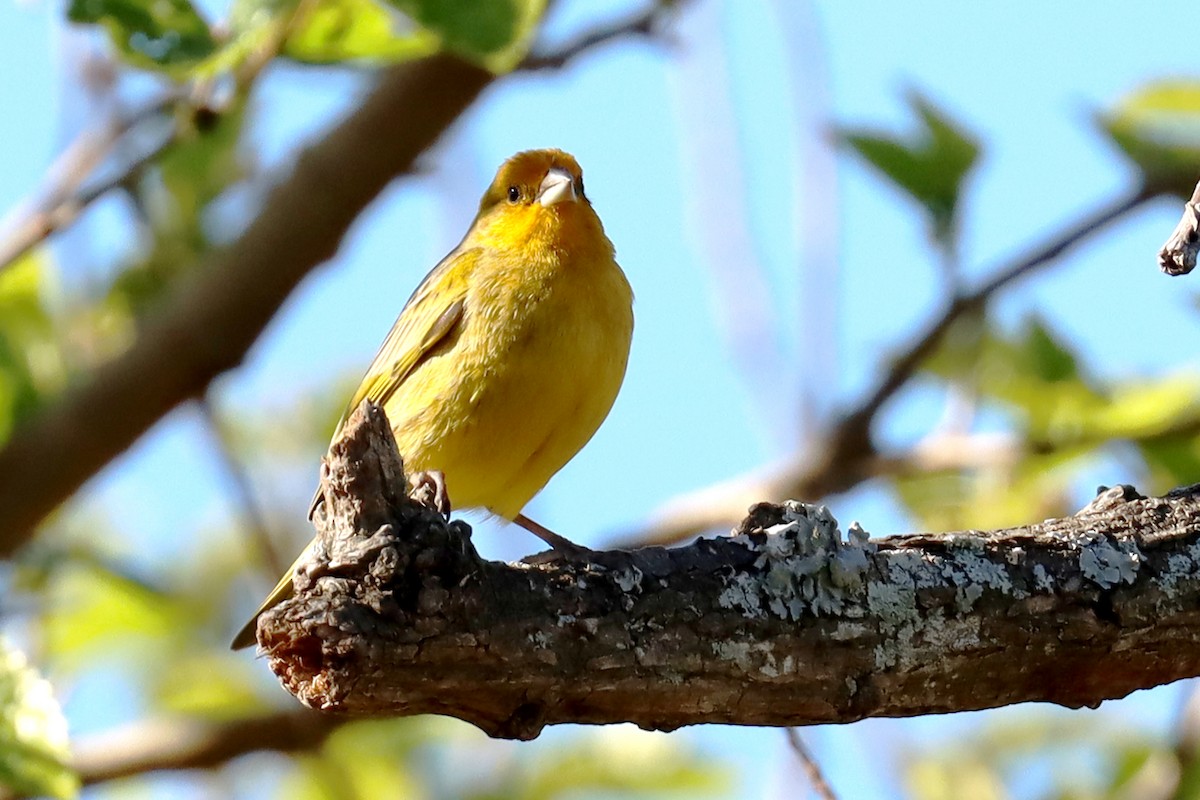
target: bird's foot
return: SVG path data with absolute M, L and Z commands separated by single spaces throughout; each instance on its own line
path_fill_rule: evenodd
M 446 485 L 444 473 L 439 470 L 417 472 L 410 476 L 410 489 L 409 496 L 416 502 L 435 510 L 445 518 L 449 519 L 452 508 Z
M 529 563 L 544 563 L 556 560 L 588 561 L 595 555 L 595 551 L 577 544 L 543 526 L 522 514 L 518 514 L 513 521 L 548 544 L 553 549 L 548 552 L 528 557 L 523 560 Z

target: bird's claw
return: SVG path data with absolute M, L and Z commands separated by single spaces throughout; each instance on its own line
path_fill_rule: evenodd
M 444 473 L 438 470 L 415 472 L 410 479 L 410 491 L 409 496 L 416 502 L 436 511 L 445 518 L 449 519 L 452 508 L 446 485 Z

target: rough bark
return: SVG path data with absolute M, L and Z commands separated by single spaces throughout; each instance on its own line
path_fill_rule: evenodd
M 756 506 L 732 536 L 700 540 L 688 546 L 594 553 L 587 561 L 506 564 L 481 560 L 470 541 L 470 530 L 409 500 L 393 438 L 382 410 L 363 404 L 328 457 L 325 512 L 317 517 L 319 545 L 295 577 L 296 596 L 262 616 L 259 642 L 285 687 L 311 707 L 353 715 L 441 713 L 467 720 L 497 737 L 534 738 L 546 724 L 631 722 L 656 730 L 707 722 L 755 725 L 797 725 L 981 709 L 1031 700 L 1085 706 L 1200 673 L 1200 498 L 1191 490 L 1145 499 L 1126 486 L 1109 490 L 1075 516 L 1020 528 L 869 539 L 856 525 L 844 537 L 826 508 L 795 503 Z

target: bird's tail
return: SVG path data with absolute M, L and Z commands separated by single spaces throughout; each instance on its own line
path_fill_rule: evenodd
M 257 623 L 260 616 L 266 611 L 293 595 L 293 575 L 297 564 L 308 557 L 311 548 L 315 546 L 315 539 L 309 543 L 301 554 L 285 573 L 252 617 L 235 636 L 231 644 L 231 649 L 238 650 L 251 646 L 256 642 L 257 634 Z

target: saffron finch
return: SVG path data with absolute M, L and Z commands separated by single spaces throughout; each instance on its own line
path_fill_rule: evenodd
M 407 471 L 433 484 L 462 508 L 482 508 L 503 519 L 516 521 L 562 551 L 574 546 L 521 514 L 522 509 L 589 440 L 612 408 L 625 374 L 633 327 L 632 292 L 599 219 L 584 192 L 582 172 L 574 157 L 558 149 L 518 152 L 502 165 L 480 202 L 478 213 L 462 241 L 427 275 L 408 300 L 347 407 L 346 416 L 366 397 L 381 405 L 388 415 Z M 292 593 L 291 568 L 233 643 L 235 649 L 253 644 L 258 616 Z

